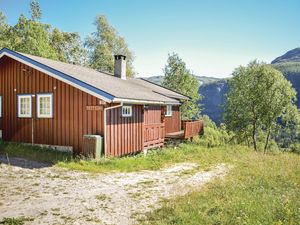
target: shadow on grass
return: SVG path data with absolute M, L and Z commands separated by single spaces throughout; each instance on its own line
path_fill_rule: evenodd
M 16 157 L 9 157 L 6 155 L 0 155 L 0 163 L 4 163 L 5 164 L 19 167 L 29 169 L 38 169 L 48 167 L 50 167 L 54 164 L 52 163 L 48 163 L 35 161 L 22 158 Z
M 51 149 L 17 143 L 0 142 L 0 162 L 11 165 L 29 169 L 49 167 L 55 164 L 60 161 L 68 161 L 72 159 L 72 154 L 67 152 L 62 152 Z

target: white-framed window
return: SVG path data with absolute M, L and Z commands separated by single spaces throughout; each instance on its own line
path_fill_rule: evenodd
M 37 117 L 40 118 L 52 118 L 53 116 L 53 94 L 51 93 L 47 93 L 43 94 L 37 94 Z
M 32 96 L 30 95 L 18 95 L 18 117 L 23 118 L 31 118 L 32 116 Z
M 0 117 L 2 117 L 2 96 L 0 96 Z
M 167 105 L 166 109 L 166 113 L 165 116 L 172 116 L 172 105 Z
M 122 106 L 122 117 L 131 117 L 132 115 L 132 106 Z

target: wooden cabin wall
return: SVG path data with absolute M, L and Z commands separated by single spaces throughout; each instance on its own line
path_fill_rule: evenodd
M 179 106 L 172 106 L 172 116 L 166 116 L 165 119 L 165 132 L 168 133 L 177 132 L 181 130 L 181 120 Z
M 132 105 L 132 117 L 122 117 L 121 111 L 121 107 L 116 108 L 107 110 L 107 117 L 106 142 L 106 147 L 108 155 L 113 156 L 120 156 L 135 153 L 143 150 L 143 144 L 144 142 L 142 134 L 143 134 L 143 105 Z
M 72 146 L 75 153 L 81 152 L 83 134 L 96 134 L 103 135 L 104 131 L 103 118 L 103 111 L 87 111 L 85 106 L 92 105 L 99 105 L 99 99 L 67 84 L 51 77 L 37 70 L 33 69 L 26 65 L 5 56 L 1 59 L 0 66 L 0 94 L 2 97 L 2 116 L 0 119 L 0 128 L 2 131 L 3 139 L 7 141 L 31 143 L 32 137 L 32 126 L 34 131 L 34 143 L 39 144 L 44 144 L 66 146 Z M 36 118 L 36 93 L 53 93 L 53 118 Z M 35 95 L 32 99 L 32 118 L 17 118 L 17 94 L 31 94 Z

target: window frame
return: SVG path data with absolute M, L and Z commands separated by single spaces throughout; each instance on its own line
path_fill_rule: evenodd
M 53 111 L 54 106 L 53 101 L 53 93 L 38 93 L 36 96 L 36 107 L 37 113 L 36 111 L 37 117 L 38 118 L 53 118 L 53 113 L 54 109 Z M 40 98 L 43 97 L 50 97 L 50 114 L 48 115 L 41 115 L 40 112 Z
M 171 117 L 172 115 L 173 109 L 173 105 L 166 105 L 166 111 L 165 116 L 167 117 Z
M 122 117 L 132 117 L 132 106 L 130 105 L 124 105 L 123 107 L 122 105 L 121 111 Z M 128 114 L 124 114 L 123 108 L 124 109 L 125 108 L 130 109 Z
M 32 95 L 30 94 L 18 94 L 17 97 L 17 106 L 18 118 L 32 118 Z M 19 114 L 21 113 L 21 99 L 26 99 L 24 98 L 29 98 L 30 100 L 30 112 L 27 114 L 23 115 Z

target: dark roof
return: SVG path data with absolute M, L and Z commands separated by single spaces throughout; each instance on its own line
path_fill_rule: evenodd
M 139 102 L 163 104 L 180 104 L 180 100 L 184 99 L 188 99 L 188 97 L 172 91 L 139 78 L 135 78 L 124 80 L 107 73 L 101 72 L 81 66 L 61 62 L 31 55 L 17 52 L 5 48 L 0 51 L 0 57 L 6 55 L 31 66 L 54 77 L 72 85 L 109 102 Z

